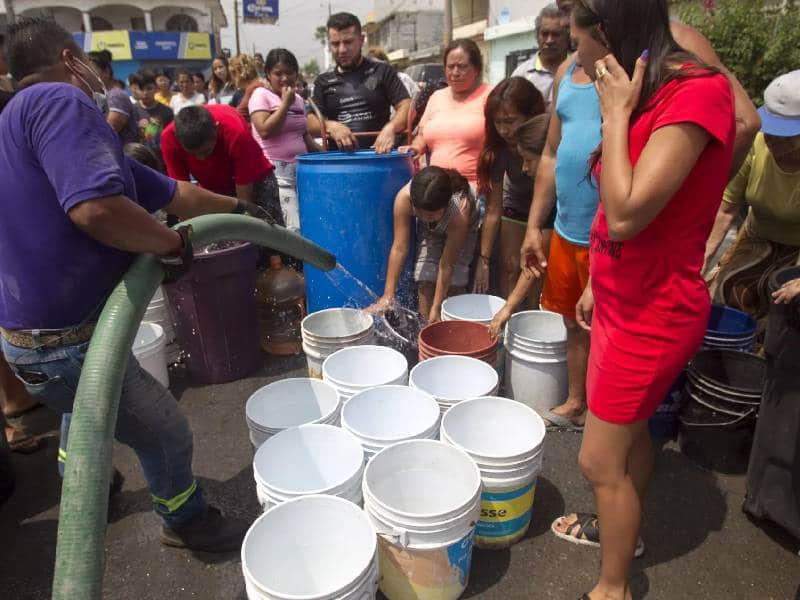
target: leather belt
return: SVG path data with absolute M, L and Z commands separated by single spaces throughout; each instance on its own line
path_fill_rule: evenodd
M 81 344 L 91 339 L 96 323 L 59 330 L 8 330 L 0 327 L 0 333 L 5 340 L 12 345 L 20 348 L 33 349 L 44 347 L 54 348 L 63 346 Z

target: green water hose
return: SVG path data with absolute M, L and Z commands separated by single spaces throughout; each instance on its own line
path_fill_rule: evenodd
M 57 600 L 91 600 L 101 598 L 105 554 L 104 549 L 113 440 L 123 379 L 137 330 L 149 302 L 163 279 L 163 269 L 154 255 L 142 255 L 137 259 L 111 294 L 100 316 L 86 356 L 75 398 L 67 451 L 68 455 L 62 489 L 52 599 Z M 286 229 L 250 217 L 225 214 L 199 217 L 183 223 L 193 225 L 193 243 L 195 247 L 228 240 L 240 240 L 271 248 L 302 260 L 324 271 L 334 269 L 336 258 L 317 245 Z

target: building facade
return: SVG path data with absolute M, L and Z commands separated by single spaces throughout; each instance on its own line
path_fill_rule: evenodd
M 207 70 L 219 44 L 219 30 L 228 25 L 220 0 L 138 0 L 123 4 L 121 0 L 42 0 L 11 0 L 15 15 L 19 17 L 42 17 L 52 19 L 71 32 L 86 51 L 107 50 L 112 52 L 115 77 L 125 82 L 129 74 L 145 66 L 173 72 L 180 67 L 196 71 Z

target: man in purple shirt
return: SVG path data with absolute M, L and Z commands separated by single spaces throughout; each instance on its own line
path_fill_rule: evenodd
M 191 256 L 189 238 L 160 224 L 150 213 L 162 208 L 183 218 L 211 212 L 230 212 L 240 207 L 238 201 L 183 182 L 174 181 L 124 156 L 121 142 L 96 105 L 102 104 L 101 84 L 70 34 L 52 21 L 25 18 L 8 29 L 6 49 L 10 70 L 22 88 L 0 110 L 0 183 L 3 217 L 0 221 L 0 330 L 3 353 L 30 393 L 60 413 L 70 412 L 94 324 L 106 299 L 138 253 Z M 191 470 L 192 433 L 172 394 L 142 369 L 132 355 L 124 378 L 115 437 L 137 451 L 156 509 L 163 521 L 162 540 L 165 544 L 215 553 L 239 548 L 246 524 L 222 517 L 218 509 L 208 506 Z

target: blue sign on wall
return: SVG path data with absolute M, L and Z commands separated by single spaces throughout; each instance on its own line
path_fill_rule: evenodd
M 135 59 L 156 60 L 164 60 L 175 59 L 179 57 L 180 41 L 180 32 L 147 32 L 131 31 L 130 35 L 132 54 Z
M 279 0 L 242 0 L 243 4 L 243 9 L 242 13 L 244 22 L 257 23 L 275 23 L 279 15 Z

